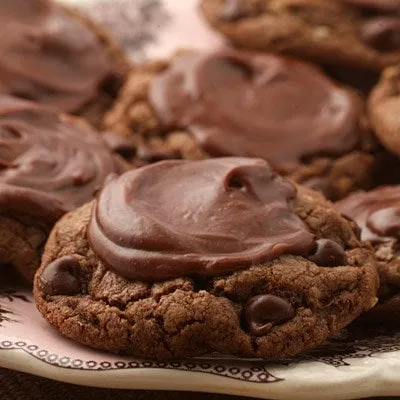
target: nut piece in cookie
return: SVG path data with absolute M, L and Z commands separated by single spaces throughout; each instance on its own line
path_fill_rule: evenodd
M 309 59 L 324 65 L 335 65 L 376 71 L 400 61 L 400 2 L 396 0 L 392 1 L 378 0 L 271 0 L 202 0 L 201 8 L 206 18 L 212 26 L 228 38 L 230 42 L 236 46 L 248 49 L 288 54 Z
M 32 280 L 35 271 L 39 265 L 44 244 L 53 225 L 65 212 L 72 210 L 93 199 L 95 194 L 102 186 L 109 174 L 119 174 L 125 170 L 123 162 L 110 151 L 97 132 L 93 130 L 84 122 L 76 118 L 57 114 L 51 109 L 6 95 L 0 95 L 0 263 L 8 263 L 14 265 L 27 279 Z
M 133 70 L 114 109 L 105 118 L 105 127 L 126 137 L 134 135 L 139 147 L 151 150 L 136 152 L 135 162 L 151 162 L 152 158 L 143 159 L 142 154 L 155 153 L 154 161 L 178 156 L 185 159 L 198 159 L 222 156 L 260 157 L 266 160 L 279 172 L 289 176 L 298 182 L 319 190 L 332 199 L 341 198 L 353 190 L 372 187 L 381 162 L 378 153 L 382 151 L 372 139 L 366 124 L 363 101 L 356 93 L 337 84 L 315 66 L 304 62 L 269 54 L 243 52 L 228 49 L 210 53 L 187 53 L 179 55 L 167 65 L 149 65 Z
M 128 63 L 119 48 L 102 28 L 97 26 L 86 17 L 66 7 L 49 0 L 29 0 L 29 5 L 20 6 L 20 1 L 3 0 L 0 5 L 0 24 L 2 28 L 0 39 L 0 92 L 30 100 L 52 107 L 61 112 L 77 114 L 88 119 L 94 124 L 98 124 L 104 113 L 112 104 L 128 67 Z
M 64 216 L 55 226 L 46 245 L 41 266 L 36 275 L 34 289 L 36 305 L 45 319 L 64 335 L 76 341 L 95 348 L 147 358 L 165 359 L 217 352 L 239 356 L 275 359 L 294 355 L 317 346 L 331 334 L 341 329 L 375 304 L 378 281 L 376 266 L 372 251 L 359 243 L 353 223 L 344 218 L 318 193 L 294 185 L 274 172 L 263 159 L 230 157 L 195 161 L 164 161 L 140 168 L 109 180 L 96 200 Z
M 400 260 L 399 256 L 400 246 L 400 186 L 387 186 L 368 192 L 362 192 L 356 193 L 336 203 L 336 207 L 343 213 L 354 220 L 361 228 L 361 239 L 366 242 L 370 242 L 374 248 L 376 257 L 379 262 L 379 269 L 381 285 L 379 292 L 379 304 L 362 319 L 368 322 L 400 325 Z

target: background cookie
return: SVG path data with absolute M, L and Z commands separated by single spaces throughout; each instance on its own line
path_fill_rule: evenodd
M 361 247 L 353 229 L 355 225 L 343 218 L 321 195 L 300 187 L 297 194 L 294 186 L 274 173 L 263 160 L 240 158 L 217 158 L 203 161 L 166 161 L 132 171 L 108 182 L 96 201 L 64 216 L 56 225 L 47 243 L 41 267 L 36 274 L 34 290 L 37 307 L 44 317 L 65 336 L 92 347 L 141 357 L 162 359 L 198 355 L 215 351 L 247 357 L 280 358 L 293 355 L 318 345 L 330 334 L 339 330 L 360 314 L 374 306 L 377 286 L 376 266 L 369 249 Z
M 382 1 L 317 0 L 203 0 L 201 7 L 205 17 L 211 25 L 226 36 L 232 44 L 249 49 L 280 52 L 310 59 L 322 64 L 355 67 L 360 69 L 379 70 L 387 66 L 400 61 L 400 43 L 398 39 L 400 30 L 399 3 L 395 1 L 390 3 Z
M 31 280 L 40 260 L 40 255 L 49 232 L 54 223 L 66 212 L 75 208 L 92 199 L 110 173 L 121 173 L 125 168 L 124 163 L 107 148 L 97 132 L 93 131 L 86 123 L 73 117 L 63 116 L 36 104 L 5 95 L 0 96 L 0 262 L 14 265 L 26 278 Z
M 157 63 L 133 69 L 113 109 L 106 115 L 104 127 L 136 142 L 137 152 L 133 153 L 136 163 L 141 164 L 169 158 L 199 159 L 224 155 L 262 157 L 266 159 L 280 172 L 290 176 L 298 182 L 320 190 L 329 198 L 338 199 L 358 188 L 369 188 L 385 174 L 381 172 L 391 160 L 372 137 L 365 118 L 363 100 L 352 91 L 337 84 L 316 67 L 310 64 L 273 55 L 224 50 L 213 53 L 188 53 L 179 55 L 168 63 Z
M 369 118 L 376 134 L 384 145 L 392 152 L 398 156 L 400 153 L 400 66 L 394 66 L 386 69 L 383 73 L 380 81 L 371 94 L 368 103 L 368 112 Z
M 357 222 L 361 228 L 361 239 L 372 243 L 378 260 L 381 285 L 379 293 L 379 303 L 375 308 L 365 315 L 364 321 L 376 324 L 400 325 L 400 271 L 399 248 L 400 218 L 400 186 L 390 186 L 380 188 L 370 192 L 360 192 L 352 195 L 341 201 L 336 203 L 336 207 L 343 213 Z
M 2 54 L 0 62 L 0 92 L 31 100 L 56 108 L 58 111 L 80 115 L 97 126 L 104 113 L 112 104 L 128 68 L 129 63 L 108 32 L 77 11 L 50 1 L 31 0 L 32 6 L 22 15 L 18 9 L 18 3 L 0 5 L 0 20 L 5 31 L 0 40 L 0 50 Z

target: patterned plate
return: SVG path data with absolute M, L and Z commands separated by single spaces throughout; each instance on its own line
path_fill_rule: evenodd
M 71 383 L 112 388 L 201 391 L 252 396 L 273 399 L 348 399 L 366 397 L 400 395 L 400 332 L 344 332 L 315 351 L 296 359 L 282 360 L 278 363 L 270 364 L 257 360 L 244 360 L 211 355 L 206 357 L 167 363 L 155 362 L 116 356 L 91 350 L 76 344 L 60 336 L 41 318 L 32 302 L 30 291 L 10 282 L 0 287 L 0 366 Z M 167 57 L 179 48 L 191 47 L 204 48 L 215 48 L 223 44 L 223 40 L 208 29 L 197 13 L 197 0 L 67 0 L 82 8 L 96 19 L 108 25 L 135 62 L 157 57 Z
M 400 395 L 400 332 L 369 332 L 347 331 L 333 338 L 318 349 L 299 358 L 283 360 L 273 364 L 257 360 L 247 360 L 210 355 L 206 357 L 168 362 L 156 362 L 111 355 L 86 348 L 62 337 L 45 322 L 36 310 L 29 290 L 10 284 L 0 289 L 0 366 L 72 383 L 111 388 L 154 389 L 200 391 L 253 396 L 272 399 L 294 398 L 299 399 L 330 399 L 359 398 L 369 396 Z

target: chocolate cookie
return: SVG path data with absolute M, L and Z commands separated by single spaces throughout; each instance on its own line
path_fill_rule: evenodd
M 12 264 L 28 279 L 32 280 L 35 271 L 39 265 L 44 244 L 53 225 L 65 212 L 72 210 L 92 199 L 110 173 L 121 173 L 125 169 L 123 162 L 108 149 L 97 132 L 93 131 L 83 122 L 74 117 L 59 115 L 53 111 L 35 103 L 22 100 L 5 95 L 0 95 L 0 263 Z
M 249 49 L 278 52 L 307 58 L 322 64 L 337 65 L 373 70 L 378 70 L 400 61 L 400 0 L 394 0 L 238 0 L 203 0 L 201 8 L 206 18 L 215 28 L 226 36 L 233 45 Z
M 151 162 L 166 158 L 198 159 L 219 156 L 235 156 L 260 157 L 267 160 L 278 171 L 293 178 L 298 182 L 320 190 L 331 199 L 340 198 L 358 188 L 369 188 L 374 184 L 382 166 L 381 150 L 371 137 L 365 118 L 363 100 L 352 91 L 337 84 L 316 67 L 307 63 L 273 55 L 223 50 L 212 53 L 188 53 L 179 55 L 168 63 L 158 63 L 133 70 L 114 108 L 105 118 L 105 127 L 129 138 L 136 134 L 137 147 L 136 162 Z
M 381 285 L 379 293 L 379 304 L 365 316 L 368 322 L 400 325 L 400 260 L 399 256 L 400 242 L 400 186 L 390 186 L 380 188 L 370 192 L 362 192 L 354 194 L 336 204 L 337 208 L 346 215 L 356 221 L 361 228 L 361 240 L 371 242 L 375 250 L 376 257 L 379 262 L 379 269 Z
M 106 31 L 83 15 L 69 8 L 57 4 L 49 0 L 30 0 L 30 7 L 20 1 L 3 1 L 0 5 L 0 21 L 2 28 L 0 39 L 0 92 L 30 100 L 52 107 L 62 112 L 80 115 L 94 124 L 98 125 L 103 115 L 111 106 L 128 68 L 128 62 L 117 45 Z
M 41 267 L 36 274 L 34 290 L 37 307 L 44 317 L 60 332 L 71 339 L 95 348 L 147 358 L 161 359 L 199 355 L 216 351 L 225 354 L 273 359 L 294 355 L 318 345 L 330 334 L 339 330 L 375 304 L 378 279 L 372 251 L 361 246 L 353 229 L 355 225 L 345 219 L 319 194 L 304 188 L 295 186 L 272 171 L 266 162 L 260 159 L 230 157 L 196 161 L 165 161 L 131 171 L 109 181 L 96 200 L 65 216 L 57 223 L 46 246 Z
M 368 115 L 376 134 L 384 145 L 392 152 L 396 155 L 400 155 L 400 66 L 394 66 L 385 70 L 379 83 L 372 92 L 368 102 Z

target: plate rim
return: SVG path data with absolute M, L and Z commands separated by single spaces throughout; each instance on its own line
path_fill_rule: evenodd
M 302 380 L 286 380 L 271 383 L 247 382 L 196 371 L 186 371 L 152 368 L 104 370 L 89 370 L 66 368 L 48 363 L 36 358 L 20 349 L 0 349 L 0 366 L 9 369 L 26 373 L 61 382 L 91 387 L 138 390 L 186 391 L 191 392 L 215 393 L 275 400 L 296 399 L 300 400 L 313 399 L 320 399 L 323 394 L 325 400 L 354 399 L 378 396 L 400 396 L 400 376 L 395 380 L 391 376 L 386 376 L 386 368 L 382 368 L 382 363 L 389 360 L 386 358 L 376 358 L 377 363 L 368 380 L 364 374 L 349 376 L 349 380 L 343 384 L 338 382 Z M 394 369 L 400 370 L 400 358 L 398 364 Z M 336 391 L 331 391 L 334 385 Z M 393 359 L 397 358 L 393 354 Z M 320 362 L 311 362 L 317 364 Z

